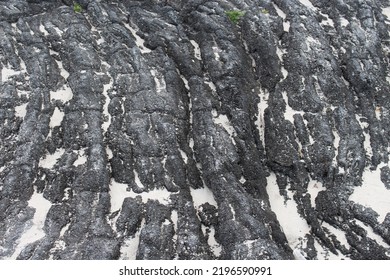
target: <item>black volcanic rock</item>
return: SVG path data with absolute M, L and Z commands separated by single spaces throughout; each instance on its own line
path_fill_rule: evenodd
M 13 0 L 0 2 L 0 259 L 297 259 L 390 259 L 390 179 L 389 156 L 390 126 L 389 41 L 390 15 L 386 15 L 390 2 L 383 0 L 304 0 L 250 0 L 122 1 L 100 0 L 77 1 L 82 10 L 76 9 L 74 1 Z M 227 11 L 243 11 L 237 22 L 230 20 Z

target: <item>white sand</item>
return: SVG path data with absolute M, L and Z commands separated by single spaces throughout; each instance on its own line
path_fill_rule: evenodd
M 214 123 L 223 127 L 228 133 L 234 142 L 233 138 L 234 134 L 235 136 L 236 134 L 234 127 L 231 124 L 227 116 L 223 114 L 219 114 L 219 116 L 215 109 L 212 110 L 213 119 Z
M 83 165 L 83 164 L 87 162 L 87 158 L 86 153 L 85 154 L 86 149 L 81 149 L 83 150 L 78 151 L 78 159 L 72 164 L 75 166 Z
M 63 67 L 63 65 L 62 61 L 57 61 L 56 59 L 56 62 L 60 70 L 60 73 L 62 77 L 66 80 L 69 76 L 70 75 L 68 71 L 64 69 L 66 68 Z
M 96 39 L 96 43 L 99 45 L 103 44 L 105 41 L 103 37 L 100 37 L 97 41 Z
M 311 180 L 308 185 L 308 187 L 307 192 L 310 194 L 311 198 L 311 203 L 314 208 L 315 206 L 315 199 L 320 191 L 322 191 L 326 190 L 322 183 L 315 180 Z
M 61 35 L 65 32 L 63 31 L 56 26 L 53 26 L 53 28 L 59 36 L 63 36 Z
M 342 17 L 340 17 L 340 23 L 341 27 L 346 27 L 349 23 L 349 21 Z
M 132 191 L 127 191 L 128 185 L 116 182 L 112 177 L 110 184 L 110 189 L 109 194 L 110 192 L 111 206 L 111 212 L 114 212 L 121 208 L 123 202 L 125 198 L 129 197 L 136 198 L 137 196 L 141 196 L 144 203 L 146 203 L 149 199 L 154 200 L 158 200 L 162 204 L 168 205 L 170 202 L 170 195 L 174 193 L 168 191 L 164 189 L 156 189 L 148 192 L 136 193 Z M 137 182 L 140 179 L 136 179 Z
M 26 115 L 27 110 L 26 112 L 26 110 L 28 103 L 26 103 L 15 107 L 15 114 L 18 118 L 19 117 L 23 119 Z
M 145 189 L 145 187 L 142 183 L 140 179 L 137 171 L 135 170 L 133 170 L 135 181 L 135 182 L 140 189 Z
M 272 3 L 279 17 L 281 17 L 283 20 L 283 28 L 285 32 L 289 32 L 290 26 L 290 22 L 286 20 L 286 14 L 274 3 Z
M 320 260 L 334 260 L 349 259 L 344 256 L 344 255 L 339 252 L 338 256 L 334 254 L 327 249 L 326 249 L 321 246 L 317 240 L 315 240 L 314 245 L 315 248 L 317 252 L 317 259 Z
M 186 165 L 188 162 L 188 157 L 186 153 L 181 149 L 179 147 L 179 151 L 183 160 L 185 163 Z
M 126 238 L 128 239 L 124 240 L 123 244 L 120 250 L 121 254 L 120 259 L 127 260 L 135 260 L 140 240 L 140 234 L 145 224 L 145 220 L 143 219 L 141 223 L 141 225 L 137 232 L 136 232 L 134 237 Z
M 286 14 L 274 3 L 272 3 L 279 17 L 280 17 L 284 20 L 286 18 Z
M 368 123 L 364 122 L 363 123 L 358 115 L 357 119 L 359 123 L 362 128 L 364 137 L 364 148 L 368 156 L 372 156 L 373 154 L 372 148 L 371 145 L 371 141 L 369 132 L 364 131 L 365 128 L 368 128 Z
M 191 93 L 189 83 L 187 79 L 180 73 L 179 69 L 177 69 L 177 71 L 183 82 L 188 92 L 187 92 L 189 100 L 188 108 L 189 116 L 189 120 L 191 127 L 193 123 L 193 117 L 192 104 Z
M 267 90 L 263 90 L 260 88 L 258 95 L 260 99 L 260 101 L 257 106 L 258 108 L 257 123 L 259 132 L 259 136 L 263 144 L 264 146 L 265 144 L 265 136 L 264 131 L 265 127 L 264 122 L 264 114 L 265 110 L 268 106 L 268 101 L 269 93 Z
M 376 170 L 372 171 L 366 168 L 364 172 L 362 177 L 363 179 L 362 186 L 354 187 L 354 191 L 350 197 L 350 201 L 351 200 L 366 207 L 370 207 L 379 214 L 378 222 L 382 223 L 385 218 L 387 213 L 390 213 L 390 190 L 385 187 L 383 183 L 380 179 L 380 168 L 386 165 L 382 164 L 383 165 L 378 166 Z
M 135 39 L 136 45 L 137 45 L 139 49 L 142 54 L 146 53 L 150 53 L 152 50 L 148 48 L 144 45 L 145 43 L 144 39 L 141 38 L 137 33 L 138 30 L 132 27 L 128 24 L 126 22 L 125 27 L 131 32 L 133 36 L 136 40 Z
M 376 107 L 375 112 L 376 118 L 377 120 L 381 120 L 382 110 L 380 107 Z
M 283 77 L 284 78 L 280 81 L 282 81 L 287 78 L 288 74 L 288 71 L 285 69 L 284 64 L 283 56 L 286 52 L 281 50 L 278 46 L 276 52 L 280 61 L 281 70 Z
M 171 219 L 173 223 L 175 234 L 173 239 L 176 240 L 177 240 L 178 223 L 178 212 L 176 210 L 172 210 L 171 213 Z
M 59 56 L 60 54 L 60 53 L 51 49 L 49 49 L 49 54 L 52 56 Z
M 45 235 L 43 228 L 47 213 L 52 205 L 49 201 L 44 198 L 42 193 L 37 193 L 36 188 L 31 198 L 28 203 L 29 207 L 35 208 L 35 213 L 32 222 L 32 226 L 28 230 L 24 232 L 20 239 L 18 240 L 18 244 L 16 249 L 11 259 L 15 259 L 20 253 L 27 245 L 36 241 L 44 237 Z
M 14 32 L 16 32 L 20 34 L 22 32 L 18 29 L 17 24 L 18 23 L 13 22 L 15 23 L 11 23 L 11 26 Z
M 297 205 L 293 198 L 292 192 L 287 189 L 288 197 L 292 198 L 286 202 L 283 197 L 279 193 L 279 189 L 276 180 L 276 175 L 273 172 L 267 179 L 267 187 L 266 187 L 269 197 L 272 211 L 275 213 L 280 224 L 292 249 L 298 248 L 300 241 L 305 235 L 310 233 L 310 228 L 305 219 L 300 216 L 297 211 Z
M 293 251 L 293 253 L 295 260 L 306 260 L 305 256 L 302 253 L 302 251 L 296 248 Z
M 327 20 L 323 20 L 321 23 L 321 25 L 326 25 L 334 27 L 334 21 L 330 18 L 329 17 L 329 16 L 320 12 L 321 15 L 327 18 L 325 19 Z
M 106 133 L 108 129 L 111 124 L 111 115 L 109 114 L 108 107 L 110 102 L 110 98 L 108 94 L 108 90 L 112 88 L 113 84 L 113 79 L 110 79 L 110 83 L 104 85 L 103 94 L 103 95 L 105 99 L 103 107 L 103 115 L 108 118 L 106 122 L 105 120 L 102 124 L 103 133 Z
M 49 34 L 44 25 L 41 24 L 39 27 L 40 32 L 41 32 L 45 35 L 43 36 L 48 36 Z
M 52 128 L 57 127 L 55 126 L 60 126 L 64 117 L 64 112 L 60 111 L 56 106 L 55 109 L 52 116 L 51 117 L 49 126 Z
M 231 212 L 233 216 L 232 220 L 236 220 L 236 213 L 233 206 L 230 204 L 229 203 L 229 207 Z
M 204 187 L 199 189 L 196 189 L 190 188 L 191 195 L 194 203 L 194 207 L 197 209 L 203 204 L 207 202 L 212 205 L 216 207 L 217 207 L 217 203 L 214 198 L 214 196 L 210 189 L 206 186 L 204 184 Z
M 50 169 L 52 169 L 54 166 L 64 153 L 66 151 L 62 148 L 59 149 L 58 148 L 54 154 L 46 154 L 44 158 L 39 161 L 39 166 L 43 168 Z
M 387 7 L 382 9 L 382 13 L 386 16 L 389 21 L 390 19 L 390 7 Z
M 207 239 L 208 245 L 209 245 L 211 250 L 215 256 L 219 257 L 221 253 L 222 249 L 222 246 L 216 241 L 215 236 L 215 231 L 214 227 L 210 227 L 209 229 L 210 231 L 208 237 L 208 241 Z
M 1 79 L 0 78 L 1 83 L 3 83 L 7 81 L 9 81 L 7 80 L 13 76 L 18 75 L 22 72 L 18 71 L 16 71 L 10 68 L 2 68 L 0 77 Z
M 107 146 L 106 149 L 106 153 L 108 160 L 112 159 L 113 157 L 113 153 L 111 149 Z
M 367 234 L 367 238 L 368 237 L 376 241 L 379 245 L 384 247 L 385 248 L 390 248 L 390 245 L 389 245 L 384 241 L 382 237 L 375 233 L 371 227 L 366 225 L 362 222 L 358 220 L 355 220 L 355 223 L 361 227 L 366 230 Z
M 285 52 L 283 51 L 278 47 L 277 46 L 276 53 L 280 61 L 283 62 L 283 54 L 285 54 Z
M 71 89 L 68 85 L 64 85 L 62 88 L 54 92 L 52 90 L 50 93 L 50 97 L 53 99 L 60 100 L 64 103 L 68 102 L 69 101 L 73 98 L 73 94 Z
M 350 248 L 350 246 L 348 242 L 346 237 L 345 232 L 331 225 L 326 222 L 323 221 L 322 224 L 323 227 L 329 230 L 332 234 L 336 236 L 337 240 L 348 249 Z
M 191 45 L 192 44 L 194 48 L 195 58 L 202 61 L 200 48 L 197 42 L 193 40 L 190 40 Z
M 308 128 L 309 142 L 311 144 L 313 144 L 315 142 L 311 134 L 309 129 Z M 306 127 L 307 129 L 308 127 L 308 122 L 307 120 L 303 118 L 303 121 Z
M 290 28 L 290 22 L 288 21 L 283 21 L 283 27 L 285 32 L 289 32 Z
M 189 142 L 189 146 L 193 151 L 194 147 L 194 142 L 193 138 L 190 138 Z
M 305 113 L 302 111 L 297 111 L 292 108 L 288 103 L 288 99 L 287 92 L 283 91 L 282 94 L 284 100 L 286 104 L 286 110 L 284 114 L 284 119 L 290 121 L 293 125 L 294 121 L 294 116 L 295 114 L 299 114 L 303 115 Z
M 313 6 L 313 4 L 308 0 L 299 0 L 299 2 L 300 2 L 305 6 L 311 9 L 316 10 L 317 10 L 317 8 Z
M 180 78 L 182 79 L 182 80 L 184 84 L 186 89 L 189 90 L 190 90 L 189 84 L 187 79 L 182 75 L 181 75 L 179 71 Z
M 211 81 L 205 81 L 205 85 L 206 83 L 212 91 L 215 92 L 216 92 L 216 88 L 215 84 Z

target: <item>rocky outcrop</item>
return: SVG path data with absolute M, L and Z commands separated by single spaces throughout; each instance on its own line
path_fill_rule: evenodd
M 297 254 L 308 259 L 390 259 L 389 116 L 389 46 L 390 2 L 383 0 L 340 0 L 336 1 L 298 0 L 216 0 L 78 1 L 79 7 L 72 1 L 0 1 L 0 137 L 0 259 L 293 259 Z M 240 11 L 238 19 L 232 19 L 229 11 Z

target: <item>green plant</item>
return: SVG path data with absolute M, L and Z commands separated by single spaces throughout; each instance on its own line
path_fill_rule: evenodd
M 81 5 L 79 3 L 75 2 L 74 2 L 73 6 L 74 12 L 79 13 L 81 13 L 83 9 Z
M 240 19 L 245 15 L 245 13 L 244 11 L 236 10 L 229 10 L 231 11 L 226 11 L 225 13 L 228 17 L 233 23 L 237 24 Z
M 265 14 L 269 14 L 269 11 L 267 9 L 263 9 L 262 8 L 261 13 Z

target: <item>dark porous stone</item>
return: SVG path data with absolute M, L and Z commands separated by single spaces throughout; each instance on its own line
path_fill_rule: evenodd
M 390 259 L 390 195 L 389 147 L 390 143 L 389 22 L 386 12 L 390 3 L 381 0 L 335 1 L 258 0 L 211 1 L 199 0 L 98 1 L 86 0 L 0 0 L 0 259 L 177 259 L 181 260 L 248 259 Z M 237 19 L 228 11 L 238 11 Z

